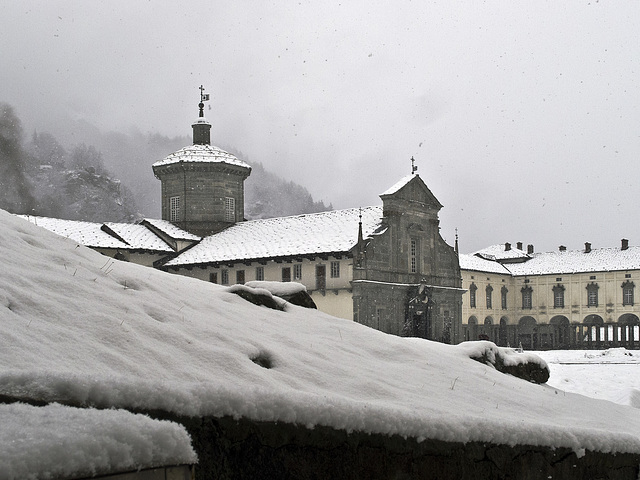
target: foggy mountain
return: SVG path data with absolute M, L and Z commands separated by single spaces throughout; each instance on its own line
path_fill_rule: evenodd
M 29 141 L 25 141 L 21 122 L 10 105 L 0 102 L 0 207 L 14 213 L 22 213 L 77 220 L 104 222 L 108 221 L 129 222 L 144 217 L 160 218 L 160 182 L 153 176 L 151 164 L 192 142 L 188 136 L 169 137 L 131 129 L 128 133 L 114 132 L 103 132 L 87 122 L 77 121 L 65 126 L 54 135 L 46 132 L 33 132 Z M 222 147 L 251 164 L 252 172 L 245 185 L 245 212 L 248 219 L 265 218 L 317 212 L 332 209 L 321 201 L 314 201 L 307 189 L 270 173 L 259 163 L 249 161 L 241 152 L 229 147 Z

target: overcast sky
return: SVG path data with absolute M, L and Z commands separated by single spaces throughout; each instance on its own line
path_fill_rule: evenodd
M 588 240 L 594 247 L 618 246 L 623 237 L 640 246 L 640 0 L 487 1 L 303 1 L 299 2 L 211 1 L 3 1 L 0 22 L 0 100 L 13 104 L 26 129 L 60 129 L 71 120 L 83 119 L 105 130 L 138 129 L 170 135 L 190 135 L 202 83 L 211 95 L 207 117 L 212 123 L 212 144 L 232 145 L 273 172 L 306 186 L 315 198 L 340 208 L 380 204 L 378 195 L 411 170 L 410 157 L 415 157 L 419 173 L 442 204 L 440 233 L 452 245 L 458 228 L 462 253 L 497 243 L 533 243 L 537 251 L 555 250 L 561 244 L 577 250 Z M 149 182 L 156 181 L 149 167 Z

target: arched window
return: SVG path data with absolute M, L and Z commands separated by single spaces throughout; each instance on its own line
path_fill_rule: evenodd
M 564 299 L 565 287 L 562 285 L 558 284 L 552 288 L 553 292 L 554 302 L 554 308 L 564 308 Z
M 532 289 L 531 287 L 527 285 L 521 289 L 522 297 L 522 308 L 525 309 L 532 309 Z
M 487 285 L 486 290 L 486 307 L 487 309 L 491 309 L 492 307 L 492 295 L 493 287 L 492 289 L 491 285 Z
M 599 287 L 597 283 L 591 282 L 593 283 L 588 284 L 586 288 L 587 292 L 587 307 L 598 307 L 598 291 Z
M 622 284 L 623 296 L 623 300 L 622 304 L 626 306 L 627 305 L 634 306 L 634 291 L 635 285 L 629 279 Z
M 503 310 L 507 310 L 508 306 L 507 299 L 508 290 L 506 286 L 502 286 L 501 291 L 501 307 Z
M 473 283 L 472 283 L 469 288 L 469 296 L 470 294 L 469 300 L 470 308 L 476 308 L 476 296 L 477 286 Z

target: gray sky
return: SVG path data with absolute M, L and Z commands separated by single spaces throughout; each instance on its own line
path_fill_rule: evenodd
M 411 170 L 410 156 L 415 156 L 422 177 L 444 206 L 440 214 L 443 237 L 452 245 L 457 227 L 463 253 L 504 241 L 535 244 L 536 250 L 555 250 L 559 244 L 578 250 L 588 240 L 594 247 L 618 246 L 623 237 L 640 246 L 640 187 L 640 4 L 639 0 L 487 1 L 303 1 L 299 2 L 211 1 L 3 1 L 0 22 L 0 100 L 13 104 L 28 133 L 34 128 L 56 131 L 71 120 L 83 119 L 105 130 L 137 128 L 173 136 L 190 133 L 202 83 L 211 95 L 212 144 L 232 145 L 268 169 L 307 187 L 315 198 L 341 208 L 380 204 L 378 195 Z M 149 182 L 156 181 L 149 168 Z

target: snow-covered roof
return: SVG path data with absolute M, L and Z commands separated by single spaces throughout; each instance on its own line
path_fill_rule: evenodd
M 474 254 L 463 254 L 459 255 L 461 269 L 497 273 L 506 273 L 514 276 L 567 274 L 580 273 L 633 270 L 640 269 L 640 247 L 629 247 L 624 250 L 620 248 L 605 248 L 593 249 L 587 253 L 583 250 L 578 250 L 534 253 L 529 255 L 525 254 L 528 258 L 525 262 L 516 263 L 493 261 L 489 259 L 492 251 L 500 255 L 495 247 L 505 247 L 498 245 L 480 251 L 488 255 L 483 259 L 478 257 Z M 501 252 L 506 255 L 495 260 L 516 258 L 508 256 L 511 251 Z M 520 252 L 516 248 L 516 255 Z
M 104 226 L 113 231 L 116 235 L 127 243 L 130 249 L 136 249 L 163 252 L 173 252 L 172 248 L 145 226 L 140 224 L 131 224 L 106 222 Z
M 380 195 L 381 196 L 390 195 L 394 194 L 400 190 L 406 185 L 414 178 L 418 175 L 411 174 L 402 178 Z
M 475 254 L 460 254 L 459 259 L 460 269 L 465 270 L 509 275 L 510 271 L 506 268 L 501 263 L 476 256 Z
M 208 145 L 195 144 L 183 148 L 169 155 L 162 160 L 154 163 L 151 167 L 156 167 L 183 162 L 221 163 L 225 163 L 247 168 L 251 168 L 248 164 L 234 156 L 234 155 L 215 146 Z
M 357 244 L 359 217 L 362 213 L 363 237 L 371 236 L 380 225 L 382 217 L 382 206 L 357 208 L 285 217 L 255 220 L 238 223 L 221 232 L 205 238 L 197 245 L 165 264 L 171 266 L 211 263 L 219 262 L 318 254 L 336 252 L 347 252 Z
M 129 245 L 106 232 L 102 230 L 102 223 L 88 222 L 24 215 L 16 215 L 19 217 L 25 219 L 34 224 L 59 235 L 70 239 L 82 245 L 94 248 L 116 248 L 129 249 Z
M 477 256 L 479 256 L 488 260 L 497 260 L 495 261 L 507 260 L 526 259 L 530 257 L 530 256 L 526 251 L 516 248 L 511 247 L 508 251 L 504 244 L 496 244 L 473 253 Z
M 148 223 L 154 227 L 161 231 L 171 238 L 175 240 L 190 240 L 197 241 L 202 238 L 178 227 L 166 220 L 163 220 L 146 218 L 143 221 Z
M 534 254 L 531 259 L 524 263 L 505 265 L 513 274 L 518 276 L 525 275 L 563 274 L 587 272 L 622 271 L 640 269 L 640 247 L 630 247 L 625 250 L 619 248 L 605 248 L 593 249 L 587 253 L 582 250 L 575 250 L 560 252 L 550 252 Z
M 214 284 L 112 259 L 107 269 L 102 255 L 0 211 L 0 293 L 0 394 L 9 397 L 110 408 L 168 411 L 185 416 L 228 416 L 258 421 L 329 427 L 340 430 L 466 443 L 475 441 L 511 445 L 535 445 L 591 451 L 640 453 L 640 417 L 636 408 L 587 398 L 513 377 L 470 359 L 466 348 L 385 334 L 352 321 L 336 318 L 318 311 L 291 306 L 284 312 L 256 306 Z M 0 455 L 12 447 L 8 423 L 0 420 Z M 272 368 L 264 368 L 252 360 L 261 355 L 272 359 Z

